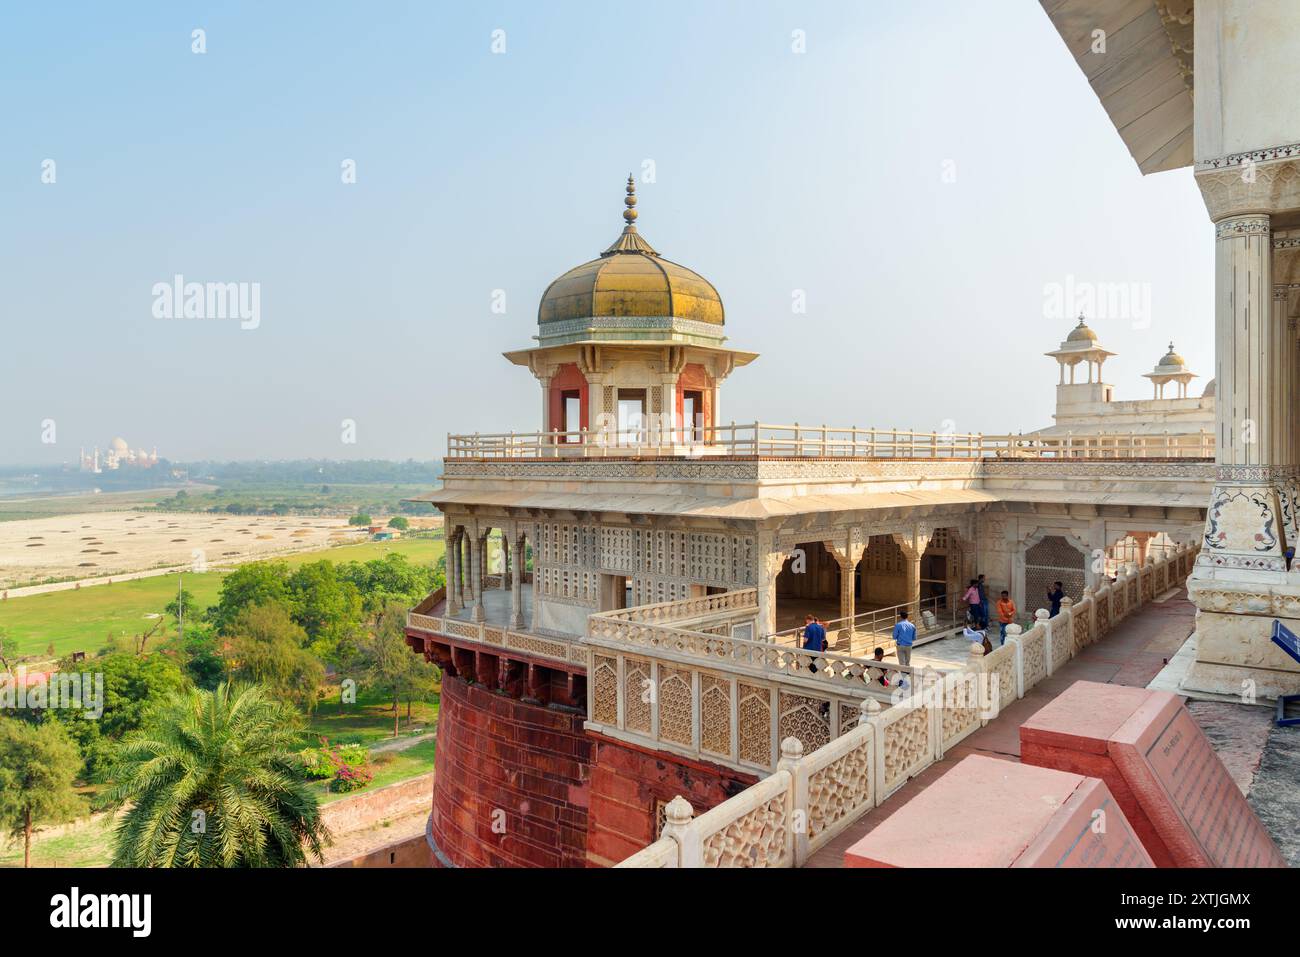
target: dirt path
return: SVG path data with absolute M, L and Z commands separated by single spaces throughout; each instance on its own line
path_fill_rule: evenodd
M 418 735 L 386 740 L 381 743 L 369 747 L 370 754 L 404 751 L 426 741 L 436 739 L 436 731 L 431 731 Z

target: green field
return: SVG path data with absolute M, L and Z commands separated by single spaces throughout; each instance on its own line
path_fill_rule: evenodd
M 338 483 L 316 484 L 260 482 L 234 482 L 188 491 L 186 496 L 176 500 L 170 494 L 161 501 L 159 507 L 171 511 L 206 511 L 214 508 L 225 510 L 231 505 L 264 509 L 287 506 L 293 514 L 329 513 L 334 514 L 348 514 L 361 511 L 377 515 L 406 514 L 433 514 L 432 507 L 403 503 L 407 499 L 429 492 L 432 482 L 418 484 Z
M 31 862 L 33 867 L 108 867 L 112 856 L 112 826 L 103 818 L 85 820 L 65 834 L 50 836 L 39 831 L 33 836 Z M 21 868 L 23 864 L 23 846 L 21 840 L 5 843 L 0 837 L 0 868 Z
M 152 624 L 148 614 L 160 614 L 177 593 L 177 574 L 9 599 L 0 603 L 0 624 L 16 642 L 19 656 L 43 655 L 52 643 L 56 657 L 80 650 L 91 654 L 118 637 L 144 633 Z M 443 555 L 444 544 L 441 538 L 421 537 L 340 546 L 296 554 L 280 559 L 294 566 L 326 558 L 337 563 L 370 560 L 391 553 L 402 554 L 415 563 L 434 563 Z M 215 604 L 225 570 L 214 569 L 202 574 L 183 573 L 184 586 L 202 608 Z

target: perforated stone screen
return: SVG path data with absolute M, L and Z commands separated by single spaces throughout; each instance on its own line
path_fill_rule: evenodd
M 1062 536 L 1047 536 L 1026 550 L 1025 569 L 1026 607 L 1031 611 L 1046 606 L 1046 592 L 1056 580 L 1061 581 L 1065 592 L 1072 600 L 1079 601 L 1086 583 L 1085 570 L 1086 556 Z

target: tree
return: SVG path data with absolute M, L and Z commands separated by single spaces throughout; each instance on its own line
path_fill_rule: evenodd
M 327 657 L 333 645 L 360 625 L 363 619 L 361 594 L 355 585 L 341 577 L 334 563 L 326 559 L 299 566 L 286 579 L 287 602 L 295 621 L 304 628 L 310 642 L 315 643 L 320 657 Z
M 257 562 L 238 566 L 223 578 L 217 604 L 209 610 L 209 617 L 220 634 L 224 634 L 229 626 L 243 609 L 253 605 L 274 602 L 288 603 L 288 565 L 282 562 Z
M 6 629 L 0 627 L 0 665 L 6 673 L 12 671 L 9 659 L 11 657 L 15 657 L 17 653 L 16 640 L 9 635 Z
M 388 527 L 396 529 L 400 531 L 406 531 L 410 525 L 409 520 L 401 516 L 393 516 L 388 523 Z
M 371 516 L 365 512 L 360 512 L 350 517 L 348 521 L 349 525 L 358 526 L 369 526 L 371 523 Z
M 366 647 L 366 680 L 392 698 L 394 715 L 394 737 L 398 736 L 400 729 L 400 717 L 399 702 L 404 695 L 413 696 L 432 683 L 437 672 L 408 647 L 405 640 L 405 622 L 406 608 L 401 602 L 389 602 L 376 620 L 375 628 Z
M 149 726 L 122 743 L 112 772 L 116 783 L 106 798 L 109 810 L 125 809 L 114 833 L 113 867 L 291 867 L 304 865 L 309 853 L 319 864 L 330 835 L 322 820 L 316 799 L 298 773 L 294 756 L 302 720 L 290 707 L 273 699 L 264 688 L 222 684 L 213 691 L 196 690 L 172 695 Z
M 306 633 L 301 626 L 295 623 L 283 605 L 272 603 L 245 609 L 231 626 L 231 641 L 227 655 L 234 677 L 262 685 L 279 699 L 289 702 L 307 712 L 313 711 L 317 700 L 317 692 L 324 679 L 324 666 L 312 653 L 304 649 Z
M 184 671 L 197 687 L 213 690 L 226 674 L 226 663 L 220 653 L 218 639 L 212 627 L 205 623 L 191 624 L 187 622 L 184 639 L 180 646 Z
M 177 597 L 168 603 L 165 607 L 164 612 L 178 622 L 178 626 L 182 618 L 187 624 L 199 617 L 199 611 L 195 605 L 192 594 L 187 590 L 181 588 Z
M 183 687 L 185 679 L 179 665 L 169 657 L 159 654 L 144 656 L 113 654 L 79 663 L 78 669 L 82 674 L 84 683 L 93 680 L 95 674 L 102 673 L 104 682 L 104 713 L 97 723 L 104 735 L 116 739 L 142 726 L 150 709 L 173 692 Z M 76 723 L 89 723 L 77 717 Z
M 54 722 L 38 724 L 0 718 L 0 824 L 14 840 L 21 835 L 24 843 L 24 867 L 30 867 L 31 837 L 37 826 L 72 819 L 85 807 L 73 788 L 73 783 L 82 763 L 80 755 L 60 723 Z
M 402 601 L 408 606 L 414 605 L 437 587 L 435 574 L 432 569 L 413 564 L 402 554 L 390 553 L 384 557 L 363 563 L 349 562 L 338 566 L 339 577 L 352 583 L 363 598 L 365 612 L 371 616 L 379 614 L 390 601 Z
M 185 676 L 178 664 L 168 656 L 156 653 L 144 656 L 120 652 L 73 664 L 65 659 L 60 665 L 60 672 L 80 671 L 83 687 L 93 684 L 98 674 L 103 676 L 103 712 L 99 720 L 83 720 L 80 710 L 50 709 L 42 713 L 43 720 L 62 724 L 76 745 L 83 763 L 81 774 L 88 780 L 101 780 L 108 770 L 114 743 L 144 725 L 151 709 L 185 684 Z

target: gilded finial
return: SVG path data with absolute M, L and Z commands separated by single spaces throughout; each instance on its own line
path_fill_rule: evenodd
M 634 225 L 637 218 L 637 212 L 635 208 L 637 204 L 634 177 L 630 173 L 627 180 L 625 203 L 626 208 L 623 213 L 623 217 L 626 223 L 630 226 Z

